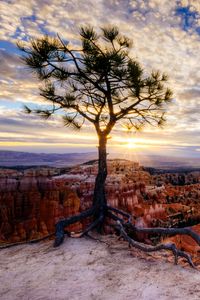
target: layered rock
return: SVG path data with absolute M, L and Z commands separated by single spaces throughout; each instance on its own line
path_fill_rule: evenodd
M 49 171 L 45 169 L 32 169 L 21 172 L 6 170 L 0 174 L 0 240 L 3 242 L 12 242 L 39 238 L 55 231 L 55 223 L 59 220 L 78 213 L 87 209 L 92 206 L 93 194 L 95 179 L 97 172 L 97 164 L 93 163 L 79 166 L 73 168 L 66 174 L 52 177 L 52 175 L 60 172 L 53 170 Z M 200 220 L 200 206 L 199 202 L 200 196 L 200 184 L 195 184 L 187 186 L 173 186 L 168 184 L 159 186 L 154 185 L 152 178 L 148 172 L 143 171 L 138 164 L 124 160 L 116 160 L 112 161 L 108 161 L 108 176 L 106 182 L 106 191 L 108 202 L 110 205 L 128 212 L 133 215 L 133 222 L 140 227 L 147 227 L 162 226 L 166 227 L 175 226 L 179 226 L 181 222 L 187 224 Z M 86 227 L 90 220 L 85 220 L 81 223 L 77 223 L 69 226 L 68 230 L 73 231 L 79 231 Z M 104 229 L 110 232 L 109 222 Z M 139 235 L 138 239 L 143 240 L 147 236 Z
M 57 184 L 56 180 L 51 179 L 44 177 L 36 177 L 26 176 L 16 179 L 0 179 L 0 240 L 3 242 L 15 242 L 39 238 L 55 231 L 55 223 L 60 219 L 78 213 L 80 210 L 80 201 L 76 193 L 71 189 L 63 185 Z M 74 231 L 81 230 L 83 226 L 79 223 L 70 226 L 70 230 Z

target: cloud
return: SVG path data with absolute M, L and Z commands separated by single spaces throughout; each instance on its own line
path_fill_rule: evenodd
M 69 1 L 45 0 L 41 1 L 33 0 L 17 0 L 7 1 L 1 0 L 0 5 L 0 40 L 9 42 L 9 44 L 0 44 L 0 60 L 1 64 L 0 79 L 0 97 L 2 101 L 7 101 L 7 105 L 10 109 L 8 117 L 1 116 L 0 123 L 3 132 L 13 133 L 13 139 L 22 138 L 24 132 L 24 143 L 27 138 L 27 127 L 35 141 L 40 138 L 33 132 L 36 127 L 42 139 L 48 138 L 49 133 L 52 138 L 56 131 L 53 126 L 59 126 L 59 131 L 62 127 L 56 118 L 55 123 L 40 121 L 34 117 L 26 118 L 21 112 L 21 106 L 25 103 L 40 105 L 43 103 L 38 91 L 38 82 L 25 68 L 22 64 L 15 46 L 16 41 L 22 39 L 26 41 L 33 37 L 37 37 L 45 33 L 56 35 L 57 31 L 65 39 L 76 42 L 80 25 L 91 24 L 98 28 L 109 23 L 119 26 L 121 32 L 133 39 L 135 45 L 130 54 L 141 62 L 146 70 L 158 69 L 169 74 L 170 78 L 169 84 L 174 92 L 174 102 L 168 109 L 168 123 L 164 131 L 148 128 L 140 134 L 142 138 L 156 140 L 162 145 L 163 138 L 172 146 L 176 144 L 180 145 L 185 143 L 199 146 L 199 134 L 200 92 L 199 47 L 200 38 L 199 27 L 200 5 L 198 1 L 175 1 L 161 0 L 101 0 Z M 121 128 L 116 128 L 115 135 L 119 132 Z M 16 136 L 21 133 L 21 137 Z

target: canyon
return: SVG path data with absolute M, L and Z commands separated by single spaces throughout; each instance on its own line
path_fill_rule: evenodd
M 41 238 L 54 232 L 56 222 L 64 218 L 74 215 L 87 209 L 92 206 L 92 201 L 95 178 L 97 173 L 97 161 L 91 161 L 80 165 L 75 166 L 64 172 L 54 168 L 32 168 L 21 171 L 12 169 L 0 169 L 0 241 L 2 245 L 6 244 L 32 240 Z M 175 180 L 179 175 L 168 175 L 164 174 L 152 175 L 137 163 L 131 161 L 119 159 L 108 160 L 108 175 L 106 183 L 106 192 L 109 204 L 117 208 L 122 209 L 132 215 L 132 219 L 135 224 L 140 227 L 155 227 L 159 226 L 166 227 L 174 227 L 192 226 L 195 231 L 200 233 L 200 173 L 198 172 L 187 174 L 182 185 L 173 184 L 172 178 Z M 166 238 L 165 241 L 173 241 L 181 249 L 190 252 L 195 255 L 197 261 L 200 248 L 191 238 L 184 236 L 177 236 L 172 238 Z M 80 233 L 86 226 L 90 220 L 84 220 L 84 221 L 70 225 L 67 230 L 74 233 Z M 140 241 L 145 241 L 148 243 L 152 243 L 156 242 L 157 237 L 144 234 L 138 234 L 135 238 Z M 112 233 L 113 231 L 108 220 L 104 229 L 106 233 Z

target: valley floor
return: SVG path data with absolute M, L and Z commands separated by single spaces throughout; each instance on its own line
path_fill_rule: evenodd
M 17 299 L 26 300 L 58 300 L 62 299 L 69 300 L 105 300 L 109 299 L 120 300 L 151 300 L 156 299 L 163 300 L 180 299 L 191 300 L 200 299 L 200 272 L 191 268 L 183 263 L 177 266 L 173 265 L 171 255 L 164 252 L 158 254 L 150 255 L 142 254 L 135 250 L 130 251 L 126 243 L 117 241 L 115 237 L 102 237 L 104 243 L 84 238 L 80 239 L 71 238 L 66 240 L 63 245 L 56 249 L 52 247 L 52 241 L 42 242 L 40 244 L 16 246 L 12 248 L 5 249 L 0 251 L 0 300 L 13 300 Z

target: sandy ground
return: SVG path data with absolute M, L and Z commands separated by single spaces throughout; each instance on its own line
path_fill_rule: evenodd
M 71 238 L 66 240 L 60 248 L 54 249 L 52 246 L 52 241 L 42 242 L 40 244 L 16 246 L 12 248 L 6 249 L 0 251 L 0 300 L 28 299 L 47 300 L 61 299 L 84 300 L 88 299 L 99 300 L 111 299 L 120 300 L 132 299 L 137 300 L 152 300 L 150 299 L 167 300 L 182 299 L 191 300 L 200 299 L 200 272 L 189 267 L 181 265 L 176 266 L 169 262 L 172 258 L 169 254 L 162 253 L 159 257 L 154 255 L 143 255 L 136 250 L 130 251 L 124 242 L 118 242 L 115 237 L 109 237 L 107 236 L 102 239 L 110 244 L 109 245 L 85 238 L 79 239 Z

